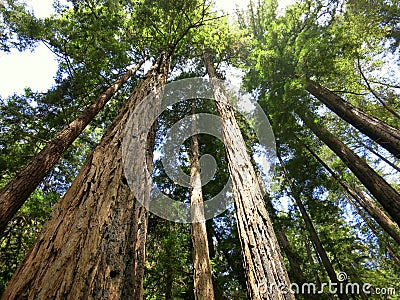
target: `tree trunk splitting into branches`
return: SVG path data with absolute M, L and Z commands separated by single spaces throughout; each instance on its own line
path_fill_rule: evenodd
M 380 145 L 386 149 L 396 157 L 400 159 L 400 130 L 395 128 L 376 118 L 355 107 L 331 91 L 315 82 L 308 79 L 306 89 L 313 95 L 328 107 L 341 118 L 349 123 Z
M 145 60 L 144 59 L 133 68 L 129 70 L 96 99 L 96 101 L 84 110 L 81 115 L 69 124 L 53 139 L 29 162 L 27 166 L 20 171 L 7 185 L 4 189 L 0 191 L 0 236 L 7 224 L 36 188 L 48 173 L 58 161 L 64 152 L 74 141 L 97 114 L 128 79 L 141 67 Z
M 191 154 L 190 191 L 191 205 L 191 230 L 193 246 L 194 281 L 194 295 L 196 300 L 210 300 L 214 299 L 214 293 L 211 269 L 207 233 L 204 213 L 201 178 L 200 173 L 199 150 L 198 138 L 196 134 L 196 129 L 195 100 L 192 100 L 192 116 L 193 120 L 192 125 L 193 137 L 192 135 Z
M 247 280 L 247 287 L 250 298 L 254 300 L 269 299 L 295 299 L 293 294 L 289 293 L 290 283 L 271 222 L 265 207 L 260 187 L 242 136 L 234 115 L 233 109 L 229 102 L 225 90 L 217 81 L 217 76 L 213 64 L 210 53 L 204 52 L 205 65 L 213 88 L 216 106 L 219 114 L 222 119 L 222 131 L 228 160 L 228 164 L 233 186 L 233 194 L 236 210 L 237 225 L 241 244 Z
M 128 185 L 123 171 L 121 146 L 125 131 L 125 125 L 137 104 L 155 88 L 164 86 L 169 66 L 167 57 L 163 54 L 157 60 L 155 64 L 140 81 L 93 153 L 89 155 L 82 169 L 70 188 L 57 206 L 33 247 L 15 273 L 1 299 L 123 299 L 132 298 L 136 279 L 134 268 L 136 261 L 135 246 L 138 229 L 139 207 Z

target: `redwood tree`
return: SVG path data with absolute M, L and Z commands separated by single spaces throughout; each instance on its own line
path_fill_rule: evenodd
M 7 224 L 36 188 L 43 179 L 50 171 L 59 160 L 62 155 L 65 151 L 75 140 L 125 82 L 141 67 L 145 60 L 143 58 L 140 63 L 133 68 L 129 70 L 119 79 L 114 83 L 103 93 L 88 107 L 84 110 L 80 116 L 70 123 L 54 138 L 29 162 L 27 166 L 22 169 L 0 192 L 0 234 L 3 232 Z
M 194 291 L 195 299 L 201 300 L 202 299 L 214 299 L 214 291 L 213 284 L 210 261 L 209 248 L 207 236 L 206 221 L 204 215 L 204 211 L 202 189 L 202 185 L 200 173 L 199 148 L 198 138 L 196 134 L 195 100 L 192 101 L 192 112 L 193 116 L 192 127 L 193 134 L 192 138 L 191 151 L 190 189 L 191 209 L 191 218 L 192 222 L 191 226 L 191 230 L 193 246 L 194 283 Z
M 333 151 L 340 158 L 371 193 L 398 225 L 400 225 L 400 194 L 391 186 L 362 159 L 340 140 L 331 133 L 321 124 L 314 122 L 314 119 L 306 112 L 298 111 L 301 117 L 304 122 L 311 131 Z
M 218 83 L 216 72 L 214 68 L 210 53 L 204 52 L 205 65 L 212 84 L 217 111 L 222 119 L 222 130 L 228 161 L 229 170 L 233 185 L 233 194 L 235 206 L 235 211 L 243 258 L 243 262 L 247 278 L 247 290 L 251 299 L 294 299 L 294 295 L 289 292 L 290 283 L 275 234 L 270 219 L 266 210 L 256 174 L 253 168 L 245 143 L 234 115 L 233 109 L 230 104 L 223 86 Z
M 306 85 L 307 92 L 309 92 L 328 107 L 336 114 L 343 119 L 368 136 L 373 140 L 386 149 L 396 157 L 400 159 L 400 130 L 393 127 L 355 107 L 351 104 L 333 92 L 314 81 L 308 79 Z
M 77 299 L 81 298 L 118 299 L 130 297 L 139 291 L 134 291 L 135 281 L 134 266 L 136 262 L 134 249 L 138 230 L 138 215 L 140 211 L 123 173 L 121 144 L 124 133 L 124 126 L 135 107 L 150 91 L 161 87 L 166 80 L 169 65 L 167 56 L 163 53 L 157 60 L 155 64 L 140 81 L 97 147 L 89 156 L 75 181 L 59 203 L 35 244 L 15 273 L 1 299 L 42 298 L 62 298 Z

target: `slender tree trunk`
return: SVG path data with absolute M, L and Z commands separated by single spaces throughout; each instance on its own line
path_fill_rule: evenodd
M 164 250 L 166 250 L 166 255 L 169 262 L 171 262 L 167 264 L 165 272 L 166 279 L 165 296 L 165 300 L 173 300 L 173 290 L 174 276 L 173 271 L 174 271 L 172 267 L 172 261 L 171 261 L 174 256 L 174 253 L 171 253 L 171 247 L 168 247 Z
M 192 126 L 193 132 L 191 150 L 190 194 L 191 202 L 191 230 L 193 246 L 194 281 L 194 295 L 197 300 L 203 300 L 214 299 L 214 293 L 208 245 L 207 233 L 204 212 L 202 190 L 202 185 L 200 175 L 199 151 L 198 138 L 196 134 L 196 129 L 195 100 L 192 101 Z
M 301 200 L 300 195 L 297 191 L 291 179 L 283 161 L 278 154 L 278 159 L 281 165 L 293 197 L 299 209 L 305 223 L 306 227 L 310 234 L 310 238 L 315 247 L 325 269 L 326 270 L 331 281 L 337 284 L 337 294 L 340 300 L 344 300 L 348 299 L 347 295 L 340 292 L 339 286 L 340 282 L 337 278 L 337 276 L 332 264 L 323 245 L 319 238 L 311 219 L 303 204 Z
M 315 277 L 316 283 L 319 288 L 321 287 L 322 283 L 318 273 L 316 270 L 315 264 L 314 260 L 312 256 L 312 251 L 310 246 L 310 242 L 307 236 L 306 239 L 304 242 L 307 255 L 307 258 L 313 271 Z
M 237 274 L 238 274 L 237 279 L 241 287 L 245 288 L 246 290 L 246 276 L 243 264 L 238 264 L 233 258 L 229 250 L 223 247 L 220 248 L 220 249 L 222 253 L 226 260 L 228 266 L 232 269 L 232 273 Z M 217 241 L 217 244 L 223 244 L 224 239 L 216 230 L 215 233 L 215 237 Z
M 138 229 L 139 206 L 132 193 L 123 172 L 121 144 L 125 133 L 125 125 L 137 104 L 152 90 L 163 85 L 167 77 L 168 65 L 166 56 L 161 54 L 156 63 L 140 81 L 97 147 L 87 159 L 82 169 L 70 188 L 56 207 L 51 218 L 44 227 L 42 233 L 15 273 L 1 299 L 127 299 L 133 297 L 135 282 L 135 246 Z
M 386 101 L 380 97 L 377 93 L 371 86 L 367 78 L 362 70 L 361 63 L 360 65 L 360 61 L 358 58 L 358 67 L 361 75 L 368 89 L 377 100 L 381 103 L 384 108 L 394 116 L 399 119 L 400 119 L 400 114 L 393 109 L 393 108 L 388 105 Z
M 364 147 L 367 149 L 376 156 L 378 157 L 398 172 L 400 172 L 400 167 L 399 167 L 392 162 L 384 156 L 375 150 L 371 147 L 360 141 L 359 143 Z
M 306 125 L 313 131 L 315 135 L 329 147 L 348 167 L 361 182 L 371 193 L 398 225 L 400 225 L 400 194 L 392 187 L 378 174 L 362 159 L 341 141 L 332 134 L 324 127 L 320 124 L 315 123 L 313 119 L 305 114 L 300 115 L 300 116 Z
M 345 183 L 337 173 L 333 170 L 309 147 L 306 144 L 302 143 L 303 145 L 312 155 L 331 175 L 344 189 L 354 200 L 366 210 L 369 214 L 399 245 L 400 243 L 400 230 L 399 226 L 395 223 L 387 216 L 385 212 L 381 210 L 379 206 L 375 205 L 373 201 L 366 196 L 363 192 L 359 190 L 355 191 L 349 185 Z M 348 200 L 352 201 L 351 199 Z
M 214 246 L 213 238 L 215 234 L 213 226 L 213 219 L 208 219 L 210 220 L 206 220 L 206 228 L 208 244 L 208 248 L 210 260 L 215 259 L 216 255 L 215 249 Z M 214 293 L 215 299 L 222 300 L 228 300 L 228 298 L 224 295 L 224 291 L 223 290 L 216 280 L 214 276 L 212 276 L 212 282 L 214 290 Z M 235 266 L 236 265 L 232 265 L 234 270 Z
M 362 210 L 360 206 L 355 201 L 351 200 L 350 201 L 351 203 L 354 208 L 362 218 L 366 224 L 379 240 L 381 236 L 375 227 L 373 223 L 366 215 Z M 400 259 L 396 254 L 391 248 L 390 246 L 386 246 L 386 249 L 395 262 L 400 265 Z
M 53 139 L 29 162 L 27 166 L 20 171 L 0 192 L 0 236 L 7 224 L 36 188 L 38 185 L 58 161 L 64 152 L 74 141 L 97 114 L 128 79 L 141 67 L 145 60 L 144 58 L 138 65 L 128 71 L 95 100 L 95 102 L 85 109 L 80 116 L 69 124 Z
M 209 53 L 204 53 L 204 59 L 207 71 L 213 88 L 216 106 L 222 121 L 222 131 L 226 148 L 229 169 L 232 181 L 238 231 L 241 244 L 247 280 L 247 287 L 250 298 L 254 300 L 263 299 L 294 299 L 294 295 L 289 292 L 285 294 L 281 291 L 283 286 L 288 291 L 290 283 L 280 251 L 277 239 L 263 201 L 262 195 L 256 174 L 254 170 L 232 108 L 227 98 L 225 90 L 217 81 L 216 73 Z
M 400 159 L 400 130 L 395 128 L 376 118 L 355 107 L 331 91 L 311 80 L 307 80 L 306 90 L 322 102 L 336 114 L 386 149 L 396 157 Z
M 293 250 L 287 237 L 283 229 L 279 224 L 279 219 L 273 206 L 269 198 L 266 201 L 266 205 L 268 212 L 273 224 L 275 224 L 274 228 L 277 235 L 277 238 L 280 243 L 285 254 L 289 262 L 290 270 L 289 274 L 293 280 L 293 282 L 297 284 L 300 288 L 299 293 L 307 295 L 307 299 L 317 299 L 317 296 L 311 292 L 312 293 L 302 293 L 301 287 L 307 283 L 307 279 L 301 267 L 301 263 L 300 263 L 296 254 Z

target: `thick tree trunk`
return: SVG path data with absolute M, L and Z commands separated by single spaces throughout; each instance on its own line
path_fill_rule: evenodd
M 0 192 L 0 234 L 3 232 L 7 224 L 36 188 L 38 185 L 58 161 L 64 152 L 74 141 L 97 114 L 126 81 L 141 67 L 145 60 L 144 58 L 140 63 L 133 68 L 129 70 L 103 93 L 96 99 L 96 101 L 84 110 L 81 115 L 69 124 L 53 139 L 29 162 L 27 166 L 20 171 Z
M 123 171 L 121 146 L 125 131 L 125 125 L 137 104 L 154 88 L 162 86 L 166 80 L 168 65 L 165 55 L 161 55 L 156 63 L 140 81 L 97 147 L 87 159 L 82 169 L 70 188 L 55 209 L 50 220 L 46 224 L 40 236 L 14 275 L 1 299 L 127 299 L 133 297 L 136 277 L 134 272 L 136 235 L 138 231 L 138 205 L 128 185 Z
M 302 142 L 304 146 L 313 156 L 331 175 L 344 189 L 363 209 L 365 209 L 372 218 L 400 245 L 400 230 L 399 226 L 390 219 L 379 207 L 360 190 L 355 191 L 347 184 L 342 180 L 340 176 L 325 163 L 315 152 Z M 349 199 L 351 202 L 353 200 Z
M 300 116 L 304 122 L 320 140 L 324 142 L 347 166 L 361 182 L 371 193 L 398 225 L 400 225 L 400 194 L 392 187 L 378 174 L 362 159 L 341 141 L 332 134 L 323 126 L 314 122 L 312 118 L 305 114 L 301 114 Z
M 289 290 L 290 283 L 280 251 L 277 239 L 263 201 L 262 195 L 256 174 L 254 170 L 232 108 L 226 95 L 224 88 L 216 81 L 217 76 L 209 53 L 205 53 L 204 58 L 207 71 L 213 88 L 216 106 L 219 114 L 222 119 L 222 131 L 228 160 L 228 164 L 233 186 L 233 193 L 236 210 L 237 225 L 241 244 L 247 280 L 247 287 L 250 298 L 254 300 L 263 299 L 294 299 L 294 295 L 289 292 L 283 293 L 281 288 L 285 288 L 285 292 Z
M 196 126 L 194 101 L 193 99 L 192 106 L 193 121 L 192 126 L 193 132 L 191 150 L 191 161 L 190 184 L 191 212 L 191 230 L 193 246 L 194 283 L 194 295 L 196 300 L 205 300 L 214 299 L 214 293 L 208 245 L 207 233 L 204 212 L 202 190 L 202 186 L 200 174 L 199 149 L 198 140 L 196 133 Z
M 331 91 L 311 80 L 307 80 L 306 90 L 322 102 L 336 114 L 386 149 L 396 157 L 400 159 L 400 130 L 393 127 L 374 117 L 355 107 Z
M 305 223 L 306 227 L 310 234 L 310 238 L 316 249 L 322 261 L 322 263 L 331 281 L 337 284 L 337 294 L 340 300 L 344 300 L 348 299 L 347 294 L 341 293 L 339 288 L 340 282 L 337 277 L 336 273 L 330 260 L 325 249 L 322 244 L 320 240 L 310 217 L 301 200 L 300 195 L 297 191 L 291 179 L 283 161 L 278 154 L 278 158 L 283 170 L 290 189 L 292 195 L 299 209 Z

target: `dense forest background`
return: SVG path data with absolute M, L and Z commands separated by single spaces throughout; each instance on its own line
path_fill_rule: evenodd
M 398 299 L 400 291 L 400 101 L 400 2 L 395 0 L 298 0 L 281 11 L 278 0 L 249 1 L 248 8 L 229 15 L 216 9 L 212 1 L 187 0 L 167 1 L 70 0 L 67 5 L 54 1 L 55 13 L 47 18 L 37 18 L 22 1 L 0 0 L 0 49 L 5 53 L 15 49 L 26 52 L 43 43 L 56 55 L 59 64 L 54 86 L 41 94 L 27 87 L 24 94 L 17 94 L 1 100 L 0 115 L 0 201 L 2 212 L 0 239 L 0 295 L 4 292 L 20 263 L 25 263 L 18 276 L 39 271 L 41 267 L 26 267 L 40 245 L 53 225 L 43 226 L 50 219 L 55 220 L 67 206 L 63 205 L 73 182 L 83 179 L 88 161 L 96 162 L 99 147 L 115 147 L 108 138 L 111 132 L 123 129 L 122 112 L 134 110 L 134 99 L 142 99 L 149 93 L 148 86 L 153 79 L 153 86 L 193 77 L 213 77 L 206 58 L 211 57 L 216 77 L 228 81 L 241 74 L 241 90 L 251 94 L 265 112 L 274 132 L 276 144 L 273 173 L 263 200 L 280 247 L 284 263 L 291 282 L 322 284 L 331 281 L 370 284 L 372 294 L 362 292 L 347 296 L 351 299 Z M 176 223 L 138 211 L 134 220 L 146 227 L 145 249 L 136 261 L 142 259 L 144 274 L 139 287 L 142 299 L 200 299 L 194 277 L 196 256 L 191 224 Z M 242 235 L 238 230 L 239 218 L 233 205 L 220 215 L 204 223 L 215 299 L 260 299 L 251 294 L 249 268 L 245 263 Z M 199 134 L 197 155 L 212 154 L 218 167 L 211 181 L 202 187 L 204 202 L 218 194 L 233 173 L 225 142 L 205 134 Z M 201 98 L 192 103 L 177 104 L 167 108 L 155 124 L 153 149 L 159 149 L 168 128 L 193 112 L 222 113 L 212 102 Z M 154 161 L 153 182 L 162 191 L 176 201 L 190 204 L 191 190 L 176 184 L 167 176 L 159 155 L 146 156 L 147 161 Z M 262 154 L 254 131 L 244 116 L 234 114 L 257 174 L 262 171 L 256 162 Z M 181 146 L 179 163 L 186 174 L 190 175 L 193 162 L 193 146 L 188 142 Z M 39 168 L 33 164 L 25 176 L 22 170 L 31 162 L 39 162 L 44 148 L 54 160 L 54 164 Z M 347 299 L 326 290 L 315 299 Z M 90 253 L 95 250 L 81 243 L 73 253 Z M 153 64 L 158 67 L 159 77 L 151 79 L 148 72 Z M 22 183 L 10 187 L 9 182 L 24 175 Z M 112 187 L 119 193 L 119 187 L 98 185 L 99 193 Z M 120 159 L 109 160 L 118 174 Z M 82 120 L 80 129 L 70 133 L 77 119 Z M 11 203 L 12 211 L 6 216 L 6 203 Z M 311 299 L 312 295 L 295 295 L 300 299 Z M 13 192 L 16 200 L 7 202 Z M 103 236 L 98 244 L 109 242 Z M 43 169 L 43 177 L 34 173 Z

